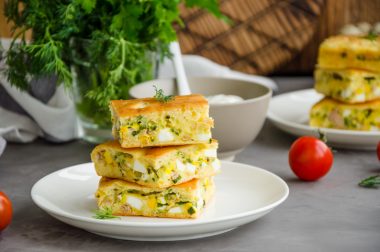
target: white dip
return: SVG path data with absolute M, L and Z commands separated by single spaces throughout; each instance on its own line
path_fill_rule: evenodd
M 220 95 L 216 95 L 208 96 L 206 97 L 210 105 L 211 104 L 228 104 L 237 103 L 243 101 L 244 99 L 239 96 L 234 95 L 230 95 L 218 94 Z

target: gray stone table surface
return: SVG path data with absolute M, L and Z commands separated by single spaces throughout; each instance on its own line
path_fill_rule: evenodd
M 14 204 L 14 217 L 11 226 L 0 234 L 0 251 L 166 251 L 294 251 L 380 251 L 380 189 L 365 189 L 357 186 L 358 181 L 366 177 L 380 172 L 380 164 L 374 151 L 363 151 L 337 150 L 333 167 L 326 177 L 316 182 L 302 182 L 295 178 L 288 165 L 288 149 L 295 138 L 280 131 L 267 121 L 263 129 L 255 141 L 236 157 L 236 161 L 262 167 L 280 176 L 289 184 L 290 196 L 284 203 L 263 218 L 222 235 L 196 240 L 173 242 L 143 242 L 116 240 L 95 235 L 63 223 L 55 219 L 37 207 L 32 201 L 30 191 L 34 183 L 47 174 L 65 167 L 89 161 L 89 153 L 94 146 L 80 141 L 75 141 L 64 144 L 51 144 L 39 139 L 31 144 L 9 144 L 0 159 L 0 189 L 8 194 Z M 310 87 L 312 83 L 312 78 L 276 78 L 281 92 Z

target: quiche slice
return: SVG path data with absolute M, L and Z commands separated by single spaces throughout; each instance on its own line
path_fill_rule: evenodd
M 313 106 L 310 112 L 310 125 L 314 127 L 318 127 L 342 129 L 352 130 L 369 131 L 380 131 L 380 100 L 375 100 L 375 101 L 357 104 L 348 104 L 337 101 L 330 98 L 325 98 Z
M 339 35 L 337 36 L 330 37 L 323 41 L 319 48 L 318 61 L 318 67 L 329 69 L 336 69 L 357 68 L 374 72 L 380 72 L 380 36 L 375 37 L 363 36 L 357 36 Z
M 94 164 L 97 175 L 106 177 L 122 179 L 131 182 L 150 187 L 163 188 L 182 183 L 193 179 L 211 176 L 216 174 L 220 168 L 220 162 L 217 158 L 217 150 L 218 144 L 216 140 L 212 140 L 211 143 L 161 147 L 147 148 L 122 148 L 117 141 L 106 142 L 95 147 L 91 154 L 91 158 Z
M 317 68 L 314 73 L 315 81 L 315 90 L 320 93 L 346 103 L 358 103 L 370 101 L 380 98 L 380 73 L 371 72 L 359 69 L 345 69 L 341 70 L 335 69 L 325 69 Z
M 110 104 L 113 126 L 113 135 L 120 143 L 123 148 L 158 146 L 177 145 L 200 143 L 208 143 L 211 138 L 211 129 L 213 126 L 213 121 L 209 116 L 209 106 L 207 100 L 201 95 L 194 94 L 185 96 L 175 96 L 174 99 L 166 102 L 161 102 L 153 98 L 147 98 L 131 100 L 113 100 Z
M 100 210 L 106 210 L 112 212 L 113 215 L 122 216 L 137 216 L 158 217 L 181 218 L 195 218 L 199 216 L 214 194 L 214 184 L 212 176 L 200 179 L 195 179 L 182 184 L 163 189 L 146 187 L 133 183 L 122 180 L 102 177 L 100 180 L 98 189 L 95 195 Z

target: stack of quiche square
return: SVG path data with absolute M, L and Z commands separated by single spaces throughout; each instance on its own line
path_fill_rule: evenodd
M 311 108 L 310 119 L 310 125 L 317 127 L 370 131 L 380 131 L 380 37 L 374 34 L 370 34 L 365 36 L 336 36 L 326 39 L 319 48 L 318 65 L 315 71 L 315 89 L 326 97 Z
M 220 162 L 217 158 L 217 141 L 212 139 L 211 132 L 213 121 L 209 116 L 209 106 L 207 101 L 202 95 L 189 95 L 185 96 L 175 96 L 169 100 L 163 101 L 152 98 L 129 100 L 114 100 L 109 103 L 112 117 L 114 141 L 104 143 L 96 146 L 91 155 L 97 174 L 101 177 L 96 195 L 98 205 L 100 209 L 107 209 L 114 215 L 136 215 L 154 217 L 187 218 L 195 218 L 199 216 L 215 192 L 213 177 L 220 169 Z

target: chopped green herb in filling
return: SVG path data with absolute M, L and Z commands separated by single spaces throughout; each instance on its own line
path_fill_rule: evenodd
M 372 84 L 370 83 L 376 79 L 376 78 L 372 76 L 368 77 L 364 77 L 364 79 L 369 83 L 367 84 Z
M 366 58 L 364 55 L 360 55 L 360 54 L 355 57 L 359 60 L 365 61 L 366 59 Z
M 168 203 L 161 203 L 157 202 L 157 207 L 169 206 L 168 205 Z
M 177 177 L 172 179 L 172 181 L 175 185 L 179 180 L 180 182 L 181 177 L 179 174 Z
M 176 197 L 176 193 L 171 191 L 170 191 L 164 196 L 166 201 L 170 200 Z
M 175 135 L 179 136 L 181 132 L 181 129 L 179 129 L 171 128 L 171 133 L 172 131 Z
M 339 74 L 334 72 L 333 74 L 332 72 L 332 77 L 336 80 L 342 81 L 343 79 L 343 77 Z
M 175 204 L 180 205 L 182 205 L 187 203 L 191 203 L 188 201 L 180 201 Z
M 126 125 L 128 129 L 132 131 L 131 134 L 132 136 L 136 136 L 141 133 L 143 132 L 147 132 L 154 131 L 158 128 L 157 124 L 153 121 L 148 119 L 141 115 L 137 116 L 137 117 L 127 121 L 125 125 Z
M 130 189 L 126 191 L 129 193 L 138 194 L 142 193 L 141 192 L 141 191 L 134 189 Z
M 188 208 L 187 212 L 191 215 L 195 213 L 196 211 L 194 207 L 189 207 L 191 208 Z
M 367 118 L 372 114 L 373 110 L 371 109 L 366 109 L 364 112 L 366 118 Z

